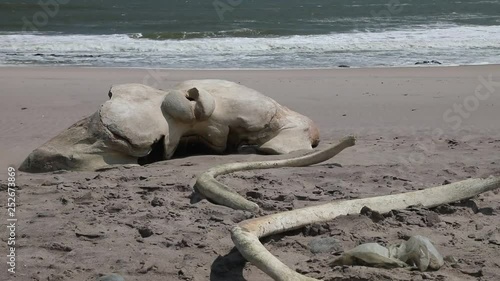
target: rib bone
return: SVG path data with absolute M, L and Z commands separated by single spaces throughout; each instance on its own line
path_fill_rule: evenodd
M 244 221 L 235 226 L 231 231 L 232 239 L 237 248 L 244 257 L 275 280 L 280 281 L 309 281 L 318 280 L 300 274 L 291 269 L 270 253 L 260 242 L 259 238 L 299 228 L 311 224 L 329 221 L 338 216 L 352 214 L 358 214 L 364 206 L 376 211 L 383 213 L 396 209 L 403 209 L 413 205 L 422 205 L 429 208 L 466 199 L 487 191 L 500 188 L 500 177 L 491 177 L 487 179 L 470 179 L 454 183 L 413 192 L 369 198 L 335 202 L 265 216 Z
M 197 178 L 195 189 L 203 195 L 217 203 L 235 209 L 239 209 L 254 212 L 258 212 L 259 206 L 238 194 L 229 187 L 216 180 L 215 177 L 221 175 L 239 171 L 258 169 L 267 169 L 285 167 L 297 167 L 313 165 L 327 160 L 333 157 L 345 149 L 355 144 L 355 139 L 352 135 L 343 139 L 337 144 L 326 149 L 303 156 L 294 158 L 280 160 L 262 161 L 226 164 L 217 166 L 210 169 Z

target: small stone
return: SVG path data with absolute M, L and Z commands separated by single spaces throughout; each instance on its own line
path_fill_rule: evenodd
M 291 194 L 283 195 L 283 194 L 272 198 L 272 200 L 276 201 L 289 202 L 293 202 L 293 201 L 295 198 L 295 196 Z
M 310 273 L 310 271 L 306 269 L 297 268 L 295 271 L 300 274 L 304 275 Z
M 58 176 L 55 176 L 50 179 L 45 180 L 41 185 L 44 186 L 50 186 L 60 184 L 64 182 L 64 179 L 62 177 Z
M 74 197 L 74 202 L 77 204 L 84 205 L 88 205 L 93 203 L 97 201 L 94 197 L 92 193 L 93 192 L 88 192 L 83 195 L 75 198 Z
M 447 226 L 447 223 L 445 222 L 440 222 L 435 225 L 435 226 L 439 228 L 443 228 Z
M 338 239 L 331 237 L 321 238 L 323 237 L 317 237 L 310 241 L 309 245 L 308 245 L 311 252 L 314 253 L 322 253 L 333 252 L 331 251 L 337 252 L 342 251 L 342 245 Z
M 51 243 L 44 246 L 42 247 L 52 250 L 66 252 L 71 252 L 72 250 L 72 248 L 63 244 L 58 243 L 54 242 L 55 243 Z
M 247 196 L 251 198 L 257 199 L 261 199 L 263 198 L 263 194 L 259 192 L 255 191 L 249 191 L 246 193 L 246 197 Z
M 92 239 L 103 238 L 104 236 L 104 234 L 95 232 L 81 232 L 77 230 L 75 233 L 77 237 L 82 237 Z
M 193 246 L 187 241 L 188 240 L 183 239 L 177 243 L 176 246 L 179 248 L 184 248 Z
M 429 212 L 425 218 L 426 225 L 429 227 L 431 227 L 441 222 L 441 219 L 440 219 L 438 214 L 433 212 Z
M 456 212 L 456 209 L 453 207 L 447 204 L 443 205 L 441 205 L 434 208 L 432 210 L 437 213 L 442 214 L 452 214 Z
M 477 211 L 480 213 L 484 215 L 485 215 L 489 216 L 494 215 L 494 209 L 490 207 L 484 207 L 486 208 L 481 208 Z
M 144 190 L 148 192 L 157 191 L 155 190 L 159 190 L 163 187 L 162 186 L 152 185 L 147 185 L 145 186 L 139 186 L 139 188 Z
M 142 228 L 138 228 L 138 231 L 142 238 L 146 238 L 151 236 L 153 235 L 153 231 L 150 228 L 146 227 L 140 227 Z
M 62 197 L 59 199 L 62 205 L 67 205 L 68 204 L 68 200 L 66 198 Z
M 168 247 L 166 248 L 176 245 L 171 241 L 167 241 L 169 240 L 161 242 L 161 244 L 162 244 L 166 247 Z
M 378 212 L 371 209 L 365 206 L 361 209 L 360 214 L 369 217 L 373 222 L 377 223 L 383 220 L 384 220 L 384 216 Z
M 117 213 L 121 211 L 122 210 L 127 208 L 127 205 L 120 203 L 111 203 L 113 204 L 108 204 L 105 208 L 108 213 Z
M 263 210 L 270 211 L 274 211 L 278 210 L 278 209 L 277 205 L 271 202 L 267 202 L 265 201 L 261 203 L 261 207 Z
M 296 200 L 307 201 L 309 200 L 309 194 L 307 193 L 297 193 L 293 195 L 298 199 Z
M 476 230 L 480 230 L 484 228 L 484 225 L 481 223 L 477 223 L 475 226 Z
M 122 276 L 115 274 L 108 274 L 110 275 L 106 275 L 99 278 L 98 281 L 125 281 L 125 280 Z
M 151 204 L 154 208 L 155 207 L 163 206 L 164 204 L 164 200 L 162 198 L 154 197 L 152 201 L 151 200 Z
M 316 236 L 320 235 L 329 231 L 329 229 L 328 225 L 313 224 L 305 227 L 302 232 L 304 236 Z
M 404 231 L 400 231 L 396 234 L 398 235 L 398 239 L 407 240 L 409 240 L 412 235 L 411 232 Z
M 215 216 L 211 216 L 209 219 L 209 220 L 217 222 L 223 222 L 224 220 L 225 219 L 221 218 Z
M 449 255 L 444 257 L 444 261 L 446 261 L 448 263 L 453 264 L 458 263 L 458 260 L 453 256 Z
M 490 238 L 488 242 L 493 245 L 495 245 L 500 246 L 500 234 L 495 234 L 497 235 L 492 235 L 494 236 Z
M 482 277 L 483 275 L 482 269 L 475 269 L 469 268 L 471 269 L 463 269 L 459 271 L 465 274 L 475 277 Z
M 426 273 L 422 273 L 421 275 L 422 279 L 427 280 L 432 279 L 432 276 L 430 274 Z
M 75 235 L 80 238 L 83 239 L 101 239 L 106 237 L 106 231 L 107 231 L 105 227 L 101 225 L 78 223 L 78 224 L 75 230 Z
M 50 217 L 54 217 L 56 216 L 55 213 L 49 212 L 39 212 L 41 213 L 37 213 L 37 217 L 41 218 Z

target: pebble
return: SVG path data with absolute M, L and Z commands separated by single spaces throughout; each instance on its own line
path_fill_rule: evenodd
M 151 200 L 151 204 L 154 208 L 155 207 L 163 206 L 164 204 L 164 200 L 162 198 L 154 197 L 152 201 Z
M 142 227 L 138 228 L 138 231 L 142 238 L 146 238 L 151 236 L 153 235 L 153 231 L 150 228 L 146 227 Z
M 73 249 L 70 247 L 63 244 L 58 243 L 54 242 L 44 246 L 44 248 L 46 248 L 52 250 L 66 252 L 71 252 Z
M 271 199 L 275 201 L 288 202 L 293 202 L 295 198 L 296 197 L 292 194 L 288 194 L 286 195 L 279 195 L 275 197 L 274 197 Z
M 340 241 L 335 238 L 331 237 L 317 237 L 310 241 L 309 245 L 308 245 L 311 252 L 314 253 L 325 253 L 335 251 L 333 252 L 338 252 L 342 250 L 342 246 L 340 242 Z
M 384 220 L 385 219 L 383 215 L 376 211 L 372 210 L 366 206 L 361 209 L 360 214 L 369 217 L 373 222 L 377 223 Z
M 430 213 L 426 215 L 425 220 L 428 227 L 431 227 L 440 223 L 441 221 L 438 214 L 433 212 L 430 212 Z
M 127 205 L 120 203 L 110 203 L 112 204 L 108 204 L 105 208 L 108 213 L 117 213 L 121 211 L 122 210 L 127 208 Z
M 304 229 L 302 231 L 303 235 L 306 236 L 316 236 L 320 235 L 329 231 L 329 226 L 326 224 L 323 225 L 319 224 L 314 224 L 304 227 Z
M 422 279 L 427 280 L 432 279 L 432 276 L 430 274 L 426 273 L 422 273 L 421 275 Z
M 446 261 L 446 262 L 451 264 L 458 263 L 458 261 L 456 257 L 449 255 L 444 257 L 444 261 Z
M 115 274 L 109 274 L 111 275 L 106 275 L 99 278 L 98 281 L 125 281 L 125 280 L 122 276 Z
M 259 192 L 255 191 L 248 191 L 246 194 L 246 196 L 256 199 L 261 199 L 263 198 L 263 194 Z

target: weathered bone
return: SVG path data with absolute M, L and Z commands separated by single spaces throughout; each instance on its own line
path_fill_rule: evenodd
M 259 238 L 299 228 L 311 224 L 329 221 L 341 215 L 358 214 L 365 205 L 373 210 L 383 213 L 396 209 L 403 209 L 413 205 L 421 205 L 429 208 L 466 199 L 500 187 L 500 177 L 491 177 L 487 179 L 470 179 L 454 183 L 413 192 L 369 198 L 335 202 L 265 216 L 244 221 L 232 228 L 231 233 L 232 239 L 236 247 L 244 257 L 275 280 L 280 281 L 317 281 L 319 280 L 302 275 L 291 269 L 269 252 L 260 242 Z
M 219 204 L 235 209 L 248 210 L 246 211 L 256 212 L 260 209 L 258 205 L 246 199 L 231 189 L 231 188 L 216 180 L 215 177 L 221 175 L 239 171 L 258 169 L 267 169 L 283 167 L 293 167 L 308 166 L 325 161 L 333 157 L 345 149 L 355 144 L 355 137 L 349 136 L 340 141 L 338 144 L 330 146 L 329 148 L 303 156 L 299 157 L 280 160 L 262 161 L 238 163 L 233 163 L 216 166 L 203 173 L 197 180 L 195 185 L 195 189 L 206 197 Z
M 93 115 L 78 122 L 31 153 L 18 169 L 28 172 L 45 172 L 59 170 L 96 170 L 119 164 L 141 164 L 170 159 L 176 151 L 178 146 L 188 139 L 194 137 L 212 152 L 232 152 L 244 145 L 249 145 L 261 152 L 271 154 L 282 154 L 300 150 L 312 150 L 319 143 L 319 131 L 312 120 L 279 104 L 274 100 L 252 89 L 230 81 L 208 79 L 186 81 L 167 91 L 160 90 L 139 84 L 114 85 L 108 92 L 109 99 Z
M 387 269 L 401 267 L 410 269 L 417 268 L 421 271 L 433 270 L 437 270 L 444 265 L 444 260 L 442 256 L 438 251 L 430 240 L 423 236 L 417 235 L 410 237 L 410 239 L 399 244 L 394 244 L 387 247 L 382 246 L 377 243 L 368 243 L 362 244 L 350 250 L 346 251 L 338 258 L 330 264 L 334 266 L 351 265 L 363 265 L 372 267 L 387 268 Z

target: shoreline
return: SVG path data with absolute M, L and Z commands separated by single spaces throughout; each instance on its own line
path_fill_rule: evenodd
M 444 65 L 436 65 L 432 64 L 424 65 L 414 65 L 392 66 L 369 66 L 355 67 L 351 66 L 347 67 L 339 67 L 323 68 L 319 67 L 311 68 L 304 67 L 296 68 L 181 68 L 135 67 L 128 67 L 98 66 L 68 65 L 24 65 L 0 65 L 0 69 L 11 68 L 22 68 L 20 69 L 29 68 L 49 68 L 56 69 L 60 68 L 91 69 L 127 69 L 150 70 L 186 71 L 290 71 L 313 70 L 311 71 L 320 70 L 347 70 L 351 69 L 360 70 L 396 69 L 433 68 L 458 68 L 490 66 L 494 67 L 499 66 L 500 68 L 500 63 L 471 64 L 461 65 L 456 64 Z

